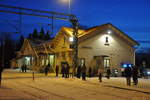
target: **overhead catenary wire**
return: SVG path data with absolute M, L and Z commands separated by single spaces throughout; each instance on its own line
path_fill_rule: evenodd
M 5 5 L 0 4 L 0 12 L 15 14 L 19 14 L 20 16 L 24 15 L 33 16 L 45 18 L 52 19 L 52 24 L 53 24 L 53 19 L 68 21 L 73 25 L 73 34 L 75 38 L 75 40 L 74 47 L 76 48 L 73 48 L 74 53 L 73 54 L 73 65 L 75 69 L 77 67 L 78 53 L 78 36 L 77 38 L 78 31 L 78 27 L 79 25 L 78 20 L 75 15 L 71 14 L 67 14 L 63 13 L 54 12 L 42 10 L 33 9 L 20 7 Z M 20 20 L 20 24 L 22 23 Z M 53 25 L 52 25 L 52 29 L 53 29 Z
M 25 15 L 34 16 L 46 18 L 50 18 L 51 19 L 52 18 L 60 20 L 69 21 L 68 18 L 64 18 L 56 17 L 45 15 L 35 14 L 22 12 L 18 12 L 7 10 L 0 10 L 0 12 L 4 12 L 14 14 L 20 14 Z

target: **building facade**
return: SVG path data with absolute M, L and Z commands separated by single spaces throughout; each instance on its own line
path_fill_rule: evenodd
M 104 73 L 108 68 L 110 68 L 112 72 L 112 76 L 121 76 L 124 69 L 127 65 L 135 64 L 135 46 L 139 45 L 137 42 L 128 36 L 120 30 L 111 24 L 108 23 L 103 25 L 94 27 L 84 30 L 79 29 L 78 32 L 78 66 L 82 66 L 85 64 L 87 68 L 87 73 L 89 68 L 91 66 L 93 75 L 97 73 L 98 68 L 104 69 Z M 55 72 L 55 65 L 59 65 L 61 71 L 61 65 L 64 64 L 68 64 L 71 68 L 72 70 L 73 58 L 73 51 L 70 47 L 73 41 L 73 29 L 71 28 L 66 27 L 62 27 L 53 40 L 44 42 L 41 42 L 36 44 L 32 41 L 27 39 L 25 40 L 22 48 L 18 54 L 18 56 L 21 56 L 22 62 L 23 63 L 27 64 L 29 68 L 41 70 L 49 63 L 50 63 L 53 72 Z

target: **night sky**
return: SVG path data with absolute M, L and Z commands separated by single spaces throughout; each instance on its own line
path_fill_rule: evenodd
M 71 0 L 71 13 L 75 14 L 78 18 L 81 25 L 87 26 L 90 27 L 107 23 L 111 23 L 122 30 L 123 31 L 127 34 L 134 39 L 138 41 L 142 40 L 146 41 L 150 41 L 150 0 Z M 36 9 L 53 11 L 65 13 L 69 13 L 68 7 L 67 3 L 61 2 L 64 0 L 0 0 L 0 4 L 5 4 L 15 6 L 19 6 L 27 8 L 31 8 Z M 50 29 L 49 28 L 48 24 L 50 20 L 39 18 L 31 17 L 27 17 L 23 16 L 22 35 L 23 33 L 25 37 L 27 34 L 32 32 L 34 28 L 39 28 L 40 31 L 40 27 L 44 27 L 45 31 Z M 12 14 L 0 13 L 0 30 L 1 32 L 8 31 L 15 31 L 17 26 L 19 15 L 13 15 L 12 17 Z M 56 21 L 55 24 L 55 31 L 59 31 L 58 30 L 60 26 L 64 25 L 68 26 L 70 24 L 67 24 L 62 21 Z M 147 44 L 141 45 L 146 47 L 146 46 L 150 44 L 146 43 Z

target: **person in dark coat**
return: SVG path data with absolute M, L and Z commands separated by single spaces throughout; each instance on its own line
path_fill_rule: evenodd
M 21 71 L 24 72 L 24 65 L 21 66 Z
M 65 67 L 65 78 L 69 78 L 69 71 L 70 69 L 68 64 L 66 64 Z
M 90 66 L 88 71 L 89 77 L 91 77 L 92 73 L 92 68 Z
M 81 70 L 82 70 L 82 80 L 84 80 L 85 82 L 86 78 L 86 68 L 85 64 L 84 64 Z
M 137 85 L 138 83 L 138 67 L 137 66 L 133 66 L 132 72 L 132 76 L 134 85 Z
M 59 70 L 59 66 L 57 64 L 55 69 L 56 73 L 56 77 L 58 77 Z
M 24 71 L 25 73 L 27 69 L 27 65 L 24 65 Z
M 107 79 L 110 79 L 111 71 L 109 67 L 107 70 Z
M 67 77 L 69 78 L 70 71 L 70 67 L 68 63 L 67 68 L 68 66 L 67 73 Z
M 102 82 L 103 70 L 104 69 L 99 68 L 98 71 L 98 76 L 99 82 Z
M 1 65 L 0 68 L 0 85 L 1 87 L 1 83 L 2 77 L 3 67 Z
M 132 71 L 130 67 L 129 66 L 125 68 L 125 75 L 128 87 L 129 86 L 131 85 L 131 79 Z
M 62 64 L 61 69 L 62 77 L 65 77 L 65 68 L 64 64 Z
M 78 66 L 77 71 L 77 78 L 80 78 L 81 74 L 81 66 Z
M 45 76 L 47 76 L 50 68 L 50 64 L 49 64 L 45 67 L 44 72 L 45 70 Z

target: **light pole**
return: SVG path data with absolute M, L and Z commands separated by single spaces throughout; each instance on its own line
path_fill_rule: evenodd
M 60 0 L 64 3 L 68 3 L 68 11 L 70 15 L 71 13 L 71 0 Z
M 73 42 L 73 48 L 72 46 L 73 52 L 73 77 L 76 71 L 74 70 L 77 68 L 78 64 L 78 26 L 79 24 L 77 19 L 76 16 L 72 16 L 72 18 L 70 20 L 71 24 L 72 22 L 73 28 L 73 37 L 70 37 L 69 40 Z
M 69 14 L 71 14 L 71 0 L 68 0 L 69 4 Z

